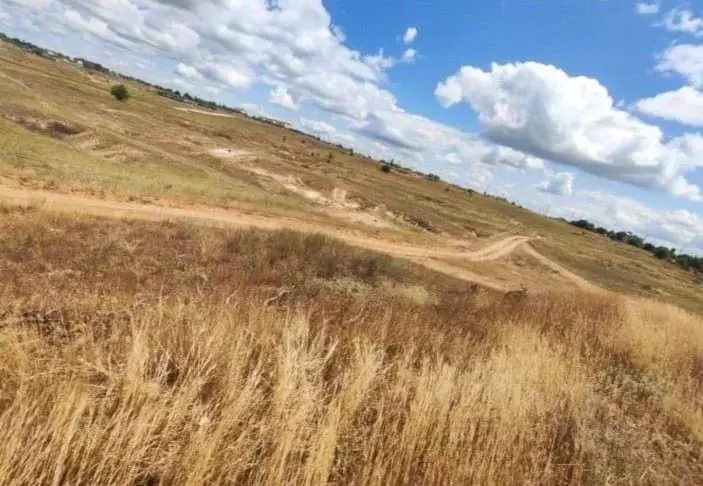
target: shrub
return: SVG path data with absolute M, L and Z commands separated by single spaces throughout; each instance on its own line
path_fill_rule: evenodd
M 123 101 L 123 102 L 127 101 L 130 97 L 130 93 L 124 85 L 120 84 L 121 85 L 116 85 L 112 87 L 110 93 L 119 101 Z
M 389 165 L 382 165 L 381 167 L 381 171 L 385 173 L 391 173 L 392 171 L 392 167 Z

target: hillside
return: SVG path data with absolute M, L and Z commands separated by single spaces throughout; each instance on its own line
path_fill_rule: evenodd
M 532 237 L 531 245 L 551 259 L 605 289 L 663 299 L 695 310 L 703 310 L 703 300 L 695 274 L 656 259 L 651 254 L 519 208 L 501 199 L 487 197 L 404 170 L 382 173 L 379 163 L 304 135 L 231 112 L 213 113 L 159 96 L 154 89 L 130 84 L 133 99 L 123 104 L 105 95 L 115 81 L 65 62 L 56 62 L 23 53 L 15 47 L 2 44 L 4 62 L 0 74 L 6 82 L 0 90 L 2 158 L 0 176 L 5 187 L 48 191 L 159 206 L 199 209 L 203 207 L 232 208 L 252 214 L 298 221 L 370 237 L 433 247 L 481 248 L 485 241 L 512 235 Z M 536 291 L 563 289 L 565 283 L 555 271 L 521 251 L 488 270 L 480 266 L 474 270 L 495 285 L 511 290 L 524 285 Z
M 121 104 L 108 94 L 116 79 L 66 62 L 40 58 L 0 42 L 0 454 L 0 484 L 699 484 L 703 473 L 703 287 L 696 274 L 639 249 L 520 208 L 503 199 L 480 194 L 398 167 L 385 172 L 381 163 L 306 135 L 231 111 L 210 111 L 159 95 L 154 88 L 127 80 L 132 99 Z

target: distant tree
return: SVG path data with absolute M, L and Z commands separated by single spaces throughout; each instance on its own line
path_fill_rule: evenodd
M 119 101 L 126 102 L 130 97 L 130 93 L 124 85 L 120 84 L 121 85 L 116 85 L 112 87 L 110 93 Z
M 426 177 L 428 180 L 436 182 L 441 180 L 440 176 L 436 175 L 437 174 L 429 173 L 431 174 L 427 174 Z
M 575 221 L 571 221 L 570 224 L 576 227 L 591 231 L 595 231 L 595 225 L 589 221 L 585 220 L 577 220 Z
M 599 234 L 605 236 L 609 235 L 608 234 L 608 230 L 606 228 L 600 227 L 596 227 L 594 231 Z
M 664 260 L 670 258 L 671 254 L 670 249 L 666 247 L 662 246 L 658 246 L 660 247 L 656 247 L 654 251 L 654 255 L 658 258 Z
M 627 243 L 631 245 L 639 248 L 643 248 L 645 244 L 645 243 L 644 239 L 636 235 L 630 234 Z
M 631 235 L 630 233 L 622 231 L 615 232 L 614 239 L 620 242 L 627 243 Z

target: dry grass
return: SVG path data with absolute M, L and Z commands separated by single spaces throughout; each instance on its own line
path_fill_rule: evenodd
M 158 224 L 51 215 L 36 209 L 3 209 L 0 218 L 0 484 L 624 484 L 699 484 L 703 475 L 703 323 L 700 318 L 664 304 L 612 296 L 568 294 L 535 296 L 513 301 L 424 270 L 316 236 L 197 228 L 176 223 Z M 366 289 L 363 299 L 345 290 L 354 283 Z M 430 298 L 408 298 L 401 289 L 409 288 Z
M 510 235 L 540 235 L 543 239 L 535 243 L 542 253 L 603 288 L 629 294 L 665 300 L 698 312 L 703 311 L 701 286 L 692 275 L 642 252 L 592 235 L 584 235 L 573 228 L 490 197 L 465 192 L 456 187 L 399 171 L 383 174 L 376 163 L 302 135 L 237 116 L 223 117 L 184 111 L 184 105 L 160 97 L 139 85 L 128 86 L 134 96 L 128 104 L 117 103 L 108 95 L 114 80 L 90 75 L 67 64 L 43 60 L 3 45 L 0 94 L 0 183 L 61 192 L 78 192 L 100 197 L 197 208 L 203 206 L 231 206 L 269 216 L 300 219 L 346 231 L 429 245 L 445 245 L 449 239 L 479 247 L 484 243 L 476 239 Z M 501 282 L 522 283 L 540 290 L 561 290 L 565 283 L 536 260 L 511 258 L 498 265 L 476 265 L 468 270 Z M 360 205 L 360 211 L 332 209 L 286 189 L 274 179 L 256 174 L 246 167 L 302 182 L 301 187 L 331 198 L 335 189 L 346 191 L 349 202 Z M 251 154 L 243 158 L 222 159 L 211 155 L 218 148 Z M 370 219 L 381 219 L 380 225 L 369 224 Z

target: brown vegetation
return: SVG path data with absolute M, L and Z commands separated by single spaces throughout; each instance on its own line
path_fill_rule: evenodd
M 324 484 L 567 484 L 590 483 L 699 484 L 703 474 L 703 324 L 698 317 L 662 304 L 610 296 L 567 294 L 509 299 L 389 258 L 358 250 L 325 238 L 291 233 L 205 229 L 178 223 L 149 223 L 51 215 L 35 209 L 4 209 L 0 219 L 0 481 L 4 484 Z M 410 283 L 424 287 L 430 297 L 422 303 L 397 290 Z

